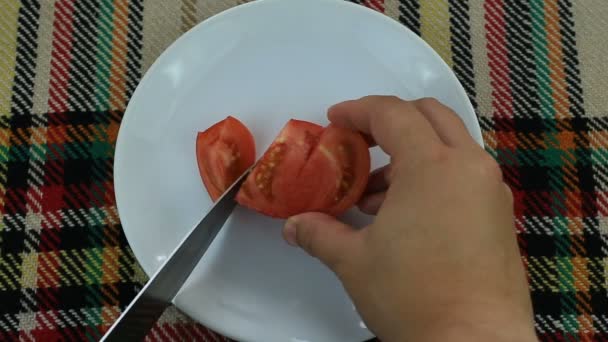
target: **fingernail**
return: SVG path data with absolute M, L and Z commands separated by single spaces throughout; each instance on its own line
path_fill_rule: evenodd
M 286 221 L 283 231 L 283 236 L 286 242 L 292 246 L 297 246 L 297 242 L 296 233 L 297 226 L 294 218 L 292 217 Z

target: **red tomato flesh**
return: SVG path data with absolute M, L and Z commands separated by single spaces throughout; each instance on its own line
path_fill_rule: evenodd
M 272 217 L 284 218 L 301 213 L 312 211 L 322 212 L 336 216 L 341 214 L 355 204 L 361 196 L 366 186 L 370 169 L 370 158 L 368 145 L 362 135 L 347 129 L 331 125 L 325 128 L 310 122 L 295 120 L 290 120 L 275 139 L 246 180 L 237 196 L 237 200 L 240 204 Z
M 203 182 L 212 200 L 216 201 L 238 177 L 254 163 L 255 159 L 255 145 L 253 137 L 251 133 L 243 123 L 233 117 L 230 116 L 225 119 L 215 124 L 205 131 L 197 133 L 196 152 L 199 171 Z

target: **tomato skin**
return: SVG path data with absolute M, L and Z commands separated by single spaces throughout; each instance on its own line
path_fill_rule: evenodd
M 355 204 L 361 196 L 367 183 L 370 169 L 370 156 L 367 142 L 359 133 L 331 125 L 325 128 L 305 121 L 291 120 L 285 126 L 247 178 L 236 198 L 240 204 L 272 217 L 285 218 L 308 211 L 316 211 L 338 216 Z
M 205 186 L 212 200 L 216 201 L 239 176 L 255 162 L 255 145 L 253 137 L 251 133 L 244 124 L 232 116 L 228 116 L 227 118 L 215 124 L 203 132 L 197 133 L 196 148 L 197 161 L 200 175 Z
M 306 160 L 305 156 L 309 155 L 317 143 L 317 138 L 323 130 L 322 126 L 309 122 L 291 119 L 284 127 L 269 147 L 243 184 L 236 198 L 238 203 L 272 217 L 284 217 L 293 210 L 293 204 L 282 201 L 284 190 L 289 189 L 291 182 L 291 177 L 283 177 L 279 175 L 297 175 L 304 166 Z

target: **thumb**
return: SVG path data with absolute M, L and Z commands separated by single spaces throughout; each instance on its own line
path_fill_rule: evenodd
M 286 222 L 283 231 L 284 239 L 290 244 L 294 246 L 298 246 L 305 250 L 308 254 L 319 259 L 337 274 L 341 273 L 338 269 L 355 259 L 355 254 L 361 242 L 361 235 L 351 227 L 337 220 L 333 217 L 322 213 L 306 213 L 291 217 Z

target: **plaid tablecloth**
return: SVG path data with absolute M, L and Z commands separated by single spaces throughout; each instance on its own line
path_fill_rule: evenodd
M 142 75 L 161 52 L 182 33 L 209 16 L 243 2 L 239 0 L 40 0 L 1 0 L 0 11 L 0 340 L 97 340 L 147 280 L 125 239 L 117 214 L 113 190 L 112 161 L 117 132 L 126 105 Z M 608 3 L 604 0 L 366 0 L 361 3 L 393 17 L 426 39 L 455 71 L 473 102 L 481 122 L 488 151 L 498 159 L 515 194 L 518 237 L 533 297 L 537 333 L 543 341 L 608 340 L 608 40 Z M 170 308 L 147 338 L 154 340 L 195 340 L 217 341 L 224 339 Z

